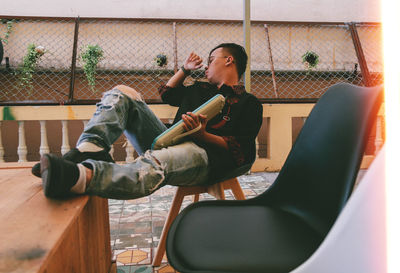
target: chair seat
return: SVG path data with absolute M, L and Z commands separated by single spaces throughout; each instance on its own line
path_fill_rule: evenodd
M 280 210 L 268 207 L 256 205 L 243 205 L 244 201 L 229 202 L 211 201 L 203 202 L 200 207 L 195 203 L 183 211 L 176 219 L 171 227 L 167 243 L 168 261 L 173 261 L 177 270 L 183 272 L 288 272 L 300 264 L 311 255 L 323 239 L 321 235 L 296 216 Z M 204 234 L 209 234 L 206 240 Z

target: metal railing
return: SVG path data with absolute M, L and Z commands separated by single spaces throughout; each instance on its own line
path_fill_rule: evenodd
M 241 21 L 221 21 L 191 20 L 60 18 L 32 18 L 20 17 L 12 23 L 12 31 L 7 39 L 9 43 L 3 43 L 4 57 L 0 65 L 0 105 L 35 104 L 92 104 L 100 99 L 101 93 L 121 83 L 133 87 L 142 93 L 147 102 L 154 103 L 160 102 L 157 88 L 172 76 L 190 52 L 194 51 L 205 59 L 212 48 L 223 42 L 235 42 L 243 45 L 243 26 Z M 380 24 L 364 23 L 330 23 L 260 22 L 251 22 L 251 92 L 263 101 L 316 101 L 328 87 L 337 82 L 347 82 L 359 85 L 376 85 L 382 83 L 381 28 Z M 94 85 L 91 85 L 84 70 L 85 63 L 82 57 L 85 53 L 94 55 L 95 51 L 87 52 L 88 46 L 98 46 L 101 53 L 94 71 Z M 204 80 L 204 70 L 199 70 L 187 79 L 187 83 L 197 80 Z M 26 64 L 26 58 L 30 45 L 35 58 Z M 7 31 L 7 24 L 0 25 L 0 36 Z M 3 18 L 5 23 L 13 18 Z M 307 53 L 312 59 L 306 58 Z

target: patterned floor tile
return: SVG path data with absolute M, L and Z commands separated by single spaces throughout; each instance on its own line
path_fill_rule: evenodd
M 131 215 L 122 215 L 120 218 L 119 222 L 122 223 L 132 223 L 144 221 L 151 221 L 151 211 L 138 211 L 138 212 L 130 214 Z
M 131 266 L 117 266 L 117 273 L 130 273 Z
M 152 266 L 146 265 L 142 265 L 138 266 L 123 266 L 117 267 L 117 273 L 152 273 L 154 272 Z
M 124 203 L 124 200 L 109 199 L 108 200 L 109 205 L 113 205 L 122 204 Z
M 138 249 L 131 249 L 117 250 L 115 255 L 116 259 L 117 266 L 138 265 L 149 265 L 151 262 L 151 248 L 142 248 Z
M 123 235 L 134 234 L 144 234 L 151 233 L 152 231 L 152 221 L 139 221 L 135 222 L 121 222 L 119 226 L 119 234 Z
M 114 250 L 115 249 L 136 248 L 145 248 L 152 247 L 153 240 L 152 235 L 153 234 L 128 234 L 126 235 L 119 235 L 117 239 L 116 237 L 115 244 Z
M 162 265 L 160 267 L 154 268 L 154 273 L 176 273 L 176 272 L 169 264 L 166 264 Z
M 151 248 L 141 248 L 143 249 L 138 249 L 132 250 L 132 263 L 139 265 L 140 264 L 147 264 L 147 265 L 151 263 Z
M 147 197 L 137 198 L 139 199 L 126 200 L 125 203 L 128 204 L 135 204 L 148 203 L 150 199 L 148 196 Z

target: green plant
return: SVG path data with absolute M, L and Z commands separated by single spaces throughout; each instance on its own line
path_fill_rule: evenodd
M 37 65 L 40 59 L 46 52 L 43 46 L 37 46 L 34 44 L 29 44 L 27 48 L 27 52 L 23 59 L 23 62 L 21 66 L 19 71 L 16 72 L 19 74 L 19 82 L 20 86 L 24 88 L 28 88 L 28 91 L 31 92 L 33 88 L 32 83 L 33 79 L 33 75 L 36 71 Z
M 167 56 L 164 54 L 158 54 L 154 59 L 156 63 L 159 67 L 163 67 L 168 64 Z
M 307 51 L 302 57 L 302 62 L 306 64 L 309 71 L 317 66 L 319 62 L 319 58 L 318 54 L 312 51 Z
M 8 39 L 10 35 L 12 32 L 13 25 L 15 21 L 14 19 L 9 20 L 7 19 L 1 19 L 1 23 L 6 24 L 6 32 L 4 34 L 4 38 L 2 37 L 0 37 L 1 41 L 5 43 L 6 44 L 8 44 Z
M 87 45 L 83 50 L 82 55 L 81 53 L 81 58 L 83 62 L 83 69 L 89 84 L 93 92 L 96 92 L 95 88 L 95 82 L 96 68 L 98 64 L 103 57 L 103 52 L 102 48 L 98 45 Z

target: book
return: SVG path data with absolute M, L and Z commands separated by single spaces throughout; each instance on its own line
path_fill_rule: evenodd
M 197 131 L 201 128 L 201 124 L 196 128 L 186 132 L 183 126 L 183 121 L 181 120 L 175 124 L 171 127 L 155 138 L 150 149 L 155 150 L 178 144 L 184 141 L 187 136 Z M 221 112 L 225 103 L 225 99 L 223 95 L 217 94 L 192 112 L 198 114 L 206 115 L 208 120 L 212 119 L 214 117 Z

